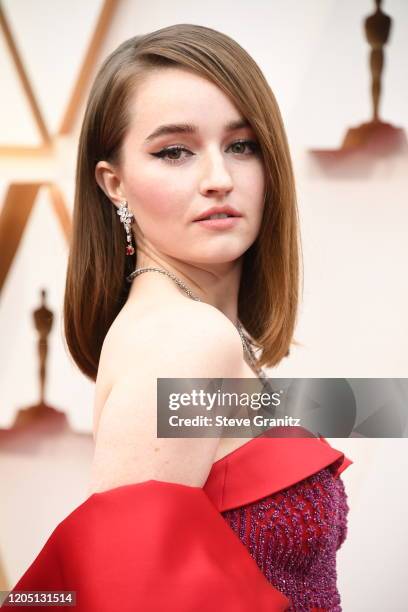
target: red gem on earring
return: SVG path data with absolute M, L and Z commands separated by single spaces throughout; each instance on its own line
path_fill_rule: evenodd
M 135 251 L 133 246 L 131 245 L 127 245 L 126 250 L 126 255 L 133 255 Z

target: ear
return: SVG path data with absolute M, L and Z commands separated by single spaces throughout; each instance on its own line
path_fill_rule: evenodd
M 112 202 L 117 208 L 121 202 L 126 199 L 123 189 L 123 185 L 117 169 L 111 164 L 105 161 L 100 161 L 96 164 L 95 171 L 95 178 L 99 186 L 106 195 Z

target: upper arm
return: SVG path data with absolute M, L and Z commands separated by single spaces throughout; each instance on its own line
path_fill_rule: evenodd
M 240 338 L 233 325 L 221 314 L 205 305 L 195 304 L 194 311 L 191 304 L 181 313 L 177 310 L 178 318 L 175 324 L 176 313 L 168 311 L 154 317 L 155 326 L 148 326 L 142 337 L 135 337 L 130 333 L 123 349 L 120 371 L 101 413 L 95 444 L 95 451 L 91 474 L 91 491 L 96 492 L 122 485 L 153 479 L 195 486 L 203 486 L 210 471 L 220 438 L 157 438 L 157 378 L 233 378 L 241 376 L 242 347 Z

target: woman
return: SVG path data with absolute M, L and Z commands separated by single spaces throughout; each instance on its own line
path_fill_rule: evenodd
M 295 187 L 287 141 L 278 106 L 266 80 L 252 58 L 230 37 L 203 26 L 179 24 L 125 41 L 104 61 L 90 93 L 79 142 L 73 233 L 65 297 L 65 331 L 70 352 L 81 371 L 96 382 L 94 417 L 95 450 L 89 498 L 60 523 L 15 590 L 76 590 L 76 609 L 87 611 L 126 610 L 224 611 L 341 610 L 336 584 L 335 553 L 345 538 L 347 505 L 340 472 L 352 462 L 322 439 L 313 437 L 203 438 L 158 438 L 156 434 L 157 378 L 265 378 L 262 366 L 275 366 L 290 350 L 298 307 L 299 245 Z M 262 352 L 257 358 L 251 345 Z

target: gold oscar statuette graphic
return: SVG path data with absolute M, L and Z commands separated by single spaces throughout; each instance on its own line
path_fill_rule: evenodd
M 44 394 L 46 375 L 46 364 L 48 349 L 48 337 L 52 327 L 54 316 L 51 310 L 48 309 L 46 305 L 46 289 L 41 289 L 41 306 L 33 312 L 33 317 L 36 329 L 39 335 L 38 344 L 39 368 L 40 394 L 40 405 L 44 405 Z
M 369 53 L 369 62 L 371 85 L 372 119 L 369 121 L 348 129 L 340 148 L 336 150 L 313 150 L 312 153 L 322 160 L 333 158 L 339 159 L 356 152 L 362 151 L 377 155 L 382 155 L 408 150 L 408 142 L 404 130 L 380 119 L 380 103 L 383 98 L 384 86 L 383 82 L 385 61 L 385 54 L 384 47 L 389 41 L 392 28 L 392 18 L 383 12 L 381 6 L 383 1 L 375 0 L 375 12 L 367 17 L 364 21 L 364 33 L 370 48 Z
M 403 146 L 406 139 L 403 130 L 381 120 L 379 116 L 379 108 L 383 90 L 383 81 L 385 58 L 384 48 L 389 40 L 392 24 L 392 18 L 381 10 L 381 0 L 375 0 L 376 9 L 374 13 L 366 18 L 364 22 L 364 30 L 367 41 L 370 47 L 369 58 L 369 63 L 371 75 L 371 93 L 373 114 L 371 121 L 364 123 L 357 127 L 349 129 L 343 141 L 342 148 L 347 149 L 361 146 L 385 152 L 395 150 Z
M 64 427 L 68 425 L 65 414 L 55 409 L 45 401 L 45 392 L 47 377 L 47 372 L 49 337 L 53 325 L 54 315 L 52 311 L 47 307 L 46 300 L 46 289 L 41 289 L 41 304 L 32 314 L 35 329 L 38 336 L 37 342 L 38 370 L 39 402 L 33 405 L 19 410 L 13 426 L 13 428 L 18 429 L 27 425 L 40 418 L 50 418 L 59 420 Z

